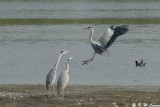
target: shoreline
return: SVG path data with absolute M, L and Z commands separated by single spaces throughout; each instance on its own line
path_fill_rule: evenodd
M 65 19 L 49 18 L 10 18 L 4 19 L 0 18 L 0 26 L 5 25 L 56 25 L 73 24 L 124 24 L 122 23 L 129 24 L 160 24 L 160 18 L 158 17 L 154 17 L 152 18 L 91 18 L 79 19 L 75 18 L 67 19 L 63 18 Z
M 120 86 L 100 85 L 70 85 L 66 87 L 65 92 L 65 101 L 63 102 L 57 97 L 53 96 L 53 92 L 52 91 L 52 96 L 50 97 L 47 96 L 47 92 L 44 85 L 32 85 L 28 84 L 22 85 L 11 84 L 9 85 L 1 84 L 0 87 L 0 106 L 7 107 L 12 107 L 10 106 L 17 107 L 22 107 L 20 106 L 27 107 L 36 107 L 34 106 L 41 107 L 70 107 L 80 106 L 87 107 L 93 107 L 91 106 L 102 107 L 106 106 L 109 107 L 115 107 L 115 103 L 119 107 L 132 107 L 133 102 L 134 104 L 143 103 L 159 105 L 160 103 L 160 86 Z

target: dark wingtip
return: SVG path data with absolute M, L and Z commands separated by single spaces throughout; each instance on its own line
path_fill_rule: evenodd
M 110 29 L 115 30 L 122 33 L 123 34 L 124 34 L 129 31 L 129 26 L 127 25 L 123 25 L 115 26 L 111 25 L 110 28 Z
M 112 25 L 111 24 L 110 29 L 113 29 L 114 26 Z

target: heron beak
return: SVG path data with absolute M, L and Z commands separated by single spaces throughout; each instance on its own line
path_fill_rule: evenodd
M 67 50 L 66 53 L 67 53 L 71 52 Z

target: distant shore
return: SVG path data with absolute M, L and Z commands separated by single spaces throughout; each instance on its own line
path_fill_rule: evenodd
M 116 18 L 94 18 L 78 19 L 54 19 L 48 18 L 50 19 L 44 18 L 27 18 L 29 19 L 23 18 L 12 18 L 8 19 L 0 19 L 0 25 L 43 25 L 47 24 L 48 26 L 48 24 L 52 25 L 63 24 L 124 24 L 122 23 L 129 24 L 160 24 L 160 18 L 118 18 L 120 19 Z
M 65 90 L 65 101 L 63 102 L 57 97 L 53 96 L 49 97 L 47 96 L 47 92 L 44 85 L 0 85 L 0 107 L 73 107 L 77 106 L 90 107 L 96 106 L 94 107 L 114 107 L 118 104 L 118 107 L 132 107 L 132 104 L 138 104 L 159 105 L 160 103 L 160 86 L 104 86 L 100 85 L 100 86 L 80 85 L 72 85 L 68 86 Z

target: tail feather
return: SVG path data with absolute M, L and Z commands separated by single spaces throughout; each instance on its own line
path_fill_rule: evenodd
M 50 85 L 47 81 L 46 84 L 46 90 L 49 90 Z
M 60 96 L 62 94 L 61 91 L 61 89 L 59 88 L 57 88 L 57 92 Z

